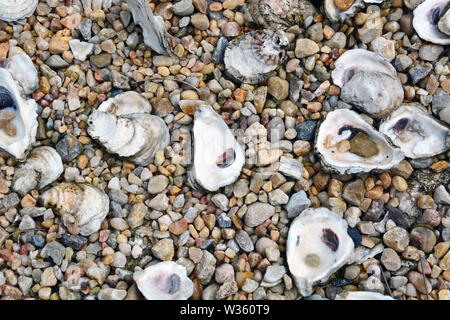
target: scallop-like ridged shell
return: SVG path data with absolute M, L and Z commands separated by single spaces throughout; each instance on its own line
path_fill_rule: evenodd
M 26 18 L 30 17 L 34 12 L 40 0 L 1 0 L 0 7 L 0 20 L 8 22 L 12 22 Z
M 295 25 L 302 25 L 308 16 L 314 16 L 317 12 L 314 6 L 308 0 L 251 0 L 249 10 L 254 22 L 265 27 L 278 28 L 283 28 Z
M 147 300 L 186 300 L 193 295 L 193 282 L 187 276 L 186 268 L 179 264 L 173 261 L 162 261 L 148 267 L 144 270 L 139 272 L 135 272 L 133 276 L 138 288 Z
M 14 128 L 15 131 L 0 129 L 0 147 L 12 155 L 18 160 L 23 160 L 32 143 L 35 143 L 36 132 L 38 123 L 37 120 L 37 107 L 36 102 L 32 99 L 27 100 L 21 96 L 19 87 L 7 70 L 0 68 L 0 108 L 1 112 L 15 113 L 15 116 L 10 121 L 6 121 L 9 128 Z
M 370 125 L 358 114 L 352 110 L 344 109 L 338 109 L 328 113 L 326 117 L 319 125 L 315 142 L 315 149 L 321 159 L 322 164 L 329 169 L 343 174 L 348 174 L 383 170 L 387 170 L 397 165 L 404 157 L 403 152 L 399 149 L 393 147 L 385 137 L 385 136 L 376 130 Z M 346 138 L 344 135 L 347 128 L 353 128 L 362 131 L 369 136 L 372 141 L 376 143 L 379 152 L 375 155 L 369 158 L 365 158 L 349 151 L 343 152 L 337 152 L 337 141 Z M 331 145 L 327 145 L 328 136 L 334 137 L 335 141 Z
M 428 113 L 421 105 L 414 103 L 400 105 L 398 109 L 393 112 L 391 116 L 380 124 L 379 130 L 384 134 L 390 138 L 392 142 L 402 150 L 406 157 L 415 159 L 429 157 L 442 153 L 448 150 L 450 146 L 450 132 L 447 126 L 442 124 Z
M 113 114 L 101 111 L 95 110 L 88 119 L 88 130 L 89 135 L 100 142 L 109 152 L 118 154 L 119 156 L 128 158 L 136 164 L 144 166 L 150 164 L 156 152 L 165 148 L 169 144 L 170 140 L 169 131 L 164 121 L 159 117 L 145 113 L 136 113 L 117 116 Z
M 283 31 L 275 31 L 270 29 L 266 29 L 261 31 L 255 31 L 247 33 L 240 37 L 235 39 L 229 43 L 225 51 L 224 58 L 226 73 L 236 81 L 245 83 L 254 84 L 264 80 L 268 78 L 271 72 L 278 68 L 285 58 L 285 51 L 281 48 L 288 45 L 289 41 Z
M 137 113 L 146 113 L 150 114 L 152 110 L 152 107 L 149 101 L 144 97 L 138 93 L 134 91 L 127 91 L 105 101 L 99 106 L 97 110 L 113 114 L 117 116 L 126 114 Z
M 69 214 L 75 218 L 76 223 L 80 228 L 80 234 L 84 236 L 88 236 L 99 230 L 102 222 L 109 211 L 109 199 L 106 193 L 91 185 L 85 184 L 62 183 L 41 194 L 40 200 L 45 207 L 55 207 L 58 214 L 62 215 Z
M 396 300 L 391 297 L 376 292 L 364 291 L 344 291 L 343 293 L 337 294 L 335 300 Z
M 36 187 L 40 189 L 48 185 L 54 181 L 60 176 L 64 169 L 61 157 L 56 150 L 48 146 L 41 146 L 33 149 L 30 153 L 28 158 L 20 167 L 17 171 L 16 169 L 13 180 L 13 190 L 21 194 L 25 194 Z M 38 176 L 36 180 L 30 181 L 29 177 L 34 175 Z M 35 172 L 28 172 L 33 171 Z
M 192 187 L 206 190 L 212 192 L 217 190 L 221 187 L 231 184 L 238 178 L 245 161 L 244 152 L 225 122 L 211 107 L 205 105 L 197 108 L 194 114 L 194 121 L 193 130 L 194 152 L 193 163 L 188 173 L 188 181 Z
M 2 67 L 9 71 L 15 81 L 17 81 L 21 87 L 25 95 L 29 95 L 39 88 L 39 83 L 38 74 L 34 64 L 29 56 L 25 53 L 21 53 L 13 56 L 7 59 L 2 63 Z
M 446 34 L 441 32 L 438 27 L 439 19 L 449 10 L 450 6 L 450 0 L 426 0 L 414 9 L 413 14 L 413 19 L 412 24 L 419 37 L 427 41 L 437 44 L 446 45 L 450 45 L 450 36 Z
M 340 10 L 336 5 L 334 1 L 335 0 L 325 0 L 324 6 L 326 15 L 330 21 L 335 22 L 339 22 L 337 21 L 343 22 L 345 19 L 353 17 L 357 11 L 365 6 L 363 0 L 355 0 L 351 7 L 344 11 Z
M 380 55 L 374 52 L 363 49 L 351 49 L 342 54 L 335 62 L 335 68 L 331 74 L 334 84 L 341 87 L 358 71 L 375 72 L 381 72 L 396 77 L 397 75 L 395 68 L 386 60 Z
M 306 209 L 291 223 L 288 234 L 286 255 L 290 272 L 298 289 L 303 296 L 310 296 L 313 292 L 313 287 L 320 283 L 326 282 L 331 275 L 346 263 L 348 258 L 352 253 L 354 249 L 354 243 L 347 231 L 347 222 L 332 211 L 324 207 Z

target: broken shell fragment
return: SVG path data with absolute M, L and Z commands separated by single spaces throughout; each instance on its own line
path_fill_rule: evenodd
M 325 12 L 329 20 L 333 22 L 339 22 L 337 21 L 343 22 L 345 19 L 353 17 L 359 9 L 364 8 L 364 4 L 363 0 L 349 1 L 345 2 L 345 6 L 338 6 L 335 0 L 325 0 L 324 6 Z
M 62 183 L 53 187 L 40 195 L 40 200 L 44 207 L 55 207 L 58 214 L 62 216 L 68 215 L 73 217 L 76 226 L 80 228 L 79 234 L 87 236 L 99 230 L 102 222 L 109 211 L 109 200 L 108 195 L 99 189 L 91 185 L 85 184 Z M 65 219 L 62 219 L 65 226 L 69 227 Z
M 394 111 L 390 117 L 380 124 L 380 131 L 391 139 L 392 142 L 401 149 L 405 156 L 413 159 L 430 157 L 444 152 L 450 148 L 450 137 L 448 127 L 436 120 L 428 113 L 424 107 L 416 103 L 402 104 L 398 109 Z
M 450 0 L 426 0 L 416 7 L 413 12 L 413 26 L 419 37 L 427 41 L 437 44 L 447 45 L 450 44 L 450 37 L 448 32 L 447 34 L 450 16 L 448 12 L 450 8 Z
M 215 112 L 210 106 L 203 105 L 195 109 L 193 131 L 194 150 L 193 163 L 188 173 L 188 181 L 195 189 L 204 189 L 211 192 L 218 190 L 221 187 L 231 184 L 238 178 L 245 161 L 244 152 L 225 122 L 220 115 Z
M 122 115 L 136 113 L 151 113 L 152 107 L 149 101 L 145 97 L 134 91 L 127 91 L 105 101 L 99 106 L 97 110 L 110 113 L 117 116 Z
M 0 20 L 8 22 L 12 22 L 26 18 L 30 17 L 34 12 L 40 0 L 2 0 L 0 6 Z
M 124 114 L 117 116 L 111 113 L 102 111 L 95 110 L 90 116 L 88 120 L 88 134 L 92 137 L 97 140 L 106 148 L 108 152 L 115 153 L 122 157 L 128 158 L 136 164 L 145 166 L 151 163 L 156 152 L 165 148 L 169 143 L 170 136 L 169 131 L 164 121 L 159 117 L 145 113 L 140 113 Z
M 20 53 L 13 56 L 3 61 L 2 67 L 9 71 L 14 80 L 18 82 L 23 91 L 24 95 L 29 95 L 39 88 L 39 84 L 38 73 L 31 59 L 28 55 L 24 53 Z
M 287 244 L 287 263 L 296 285 L 300 292 L 304 296 L 310 296 L 313 292 L 313 287 L 321 283 L 326 282 L 331 275 L 346 263 L 347 259 L 353 251 L 354 247 L 353 241 L 347 233 L 347 222 L 335 213 L 326 208 L 322 208 L 308 209 L 304 210 L 291 224 L 288 235 Z
M 133 276 L 138 288 L 147 300 L 186 300 L 193 295 L 193 282 L 187 276 L 186 268 L 179 264 L 173 261 L 162 261 L 148 267 L 144 270 L 139 272 L 135 272 Z
M 64 169 L 61 157 L 56 150 L 48 146 L 42 146 L 33 149 L 25 162 L 16 170 L 15 169 L 12 185 L 12 189 L 22 195 L 23 195 L 36 188 L 40 189 L 48 185 L 54 181 L 60 176 Z
M 275 71 L 285 58 L 285 50 L 282 48 L 288 45 L 289 41 L 284 32 L 280 30 L 276 31 L 271 29 L 266 29 L 261 31 L 255 31 L 247 33 L 240 37 L 230 42 L 225 50 L 224 59 L 227 74 L 236 81 L 245 83 L 254 84 L 269 78 L 270 72 Z
M 255 23 L 265 27 L 278 28 L 284 28 L 296 25 L 302 25 L 308 16 L 313 16 L 318 13 L 312 3 L 306 0 L 251 0 L 249 7 L 250 13 Z
M 377 292 L 363 291 L 344 291 L 343 293 L 337 294 L 335 300 L 396 300 L 392 298 L 392 297 L 381 294 Z
M 144 43 L 159 54 L 168 55 L 173 55 L 169 40 L 169 35 L 166 29 L 164 21 L 162 17 L 153 15 L 153 14 L 149 7 L 149 3 L 145 0 L 126 0 L 127 4 L 135 23 L 140 25 L 143 31 Z
M 12 155 L 18 160 L 23 160 L 32 143 L 35 141 L 37 126 L 37 107 L 36 102 L 32 99 L 25 100 L 19 91 L 19 87 L 7 70 L 0 68 L 0 147 Z
M 398 149 L 391 146 L 387 139 L 370 125 L 358 114 L 352 110 L 344 109 L 338 109 L 329 113 L 319 126 L 316 138 L 316 149 L 324 166 L 333 171 L 337 171 L 341 174 L 348 174 L 362 172 L 369 172 L 373 170 L 386 170 L 395 166 L 404 158 L 404 154 Z M 340 146 L 343 140 L 349 141 L 350 147 L 342 150 Z

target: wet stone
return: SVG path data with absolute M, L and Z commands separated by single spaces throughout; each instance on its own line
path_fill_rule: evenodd
M 307 120 L 309 121 L 304 121 L 297 125 L 296 126 L 295 128 L 297 132 L 297 139 L 300 140 L 312 141 L 314 140 L 317 123 L 317 121 L 311 121 Z
M 60 239 L 61 244 L 66 247 L 69 247 L 77 251 L 81 250 L 84 245 L 87 244 L 87 239 L 84 237 L 80 235 L 73 235 L 65 233 Z

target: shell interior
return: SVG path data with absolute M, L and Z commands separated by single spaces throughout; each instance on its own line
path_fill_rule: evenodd
M 343 22 L 345 19 L 350 18 L 354 16 L 358 9 L 364 8 L 364 4 L 363 0 L 355 0 L 353 4 L 346 10 L 342 10 L 337 7 L 334 1 L 336 0 L 325 0 L 324 6 L 327 17 L 333 22 L 339 22 L 337 21 Z
M 449 144 L 450 140 L 448 127 L 440 123 L 436 120 L 422 107 L 418 103 L 402 104 L 398 109 L 394 111 L 390 117 L 380 124 L 380 131 L 391 139 L 394 144 L 398 146 L 402 150 L 406 157 L 413 158 L 419 158 L 430 157 L 444 152 L 449 149 Z
M 335 213 L 326 208 L 316 208 L 314 209 L 305 209 L 290 225 L 287 242 L 287 262 L 291 273 L 299 290 L 303 296 L 311 295 L 316 284 L 327 281 L 330 275 L 344 265 L 353 251 L 354 247 L 353 241 L 347 233 L 347 222 Z
M 399 149 L 393 148 L 385 137 L 366 122 L 365 122 L 361 116 L 352 110 L 344 109 L 338 109 L 329 113 L 319 127 L 316 139 L 316 150 L 319 154 L 324 165 L 329 168 L 342 174 L 346 174 L 361 172 L 368 172 L 372 170 L 386 170 L 395 166 L 404 158 L 404 155 Z M 338 151 L 338 143 L 343 140 L 351 140 L 358 132 L 365 133 L 376 146 L 377 150 L 373 155 L 366 157 L 350 151 L 342 152 Z
M 99 106 L 97 110 L 110 113 L 118 116 L 121 115 L 135 113 L 146 113 L 150 114 L 152 109 L 150 102 L 144 97 L 138 93 L 134 91 L 127 91 L 105 101 Z
M 40 0 L 2 0 L 0 6 L 0 20 L 8 22 L 12 22 L 26 18 L 30 17 L 34 12 Z
M 376 292 L 364 291 L 344 291 L 344 292 L 337 295 L 336 296 L 336 300 L 396 300 L 391 297 Z
M 28 95 L 32 93 L 39 88 L 39 83 L 38 74 L 36 69 L 30 57 L 26 53 L 22 53 L 13 56 L 3 61 L 2 65 L 5 69 L 9 71 L 14 80 L 18 82 L 22 89 L 24 94 Z
M 450 7 L 450 1 L 446 0 L 426 0 L 419 5 L 413 12 L 413 26 L 419 37 L 427 41 L 437 44 L 447 45 L 450 44 L 450 36 L 446 34 L 441 32 L 438 27 L 439 22 L 441 17 L 444 16 Z

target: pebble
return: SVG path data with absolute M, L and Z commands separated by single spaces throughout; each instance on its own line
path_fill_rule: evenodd
M 246 231 L 242 230 L 241 230 L 236 233 L 235 238 L 239 246 L 242 250 L 246 252 L 250 252 L 254 250 L 254 246 L 252 241 L 249 235 Z
M 174 251 L 173 240 L 171 239 L 167 239 L 167 238 L 159 241 L 155 243 L 151 249 L 152 254 L 158 259 L 165 261 L 168 261 L 172 259 L 174 255 Z
M 195 273 L 201 284 L 205 285 L 209 283 L 215 271 L 216 262 L 216 258 L 209 252 L 205 250 L 204 249 L 202 257 L 200 261 L 196 266 L 195 269 Z
M 311 203 L 311 202 L 308 198 L 306 192 L 302 190 L 291 195 L 291 196 L 287 205 L 286 204 L 286 208 L 288 215 L 288 219 L 292 219 L 298 216 L 301 212 L 310 207 Z
M 286 274 L 286 270 L 284 266 L 270 266 L 266 269 L 263 280 L 270 283 L 273 283 L 281 280 L 282 276 Z
M 282 100 L 289 96 L 289 84 L 287 80 L 282 79 L 278 77 L 270 77 L 268 80 L 268 87 L 267 92 L 272 95 L 275 99 L 280 100 Z
M 402 252 L 405 250 L 409 243 L 409 236 L 408 232 L 404 229 L 399 227 L 394 227 L 390 229 L 383 235 L 383 240 L 386 245 L 391 248 L 398 252 Z
M 61 238 L 60 241 L 63 246 L 72 248 L 73 249 L 77 251 L 81 250 L 83 246 L 87 243 L 87 239 L 84 237 L 80 235 L 73 235 L 65 233 Z
M 415 227 L 415 228 L 411 230 L 410 236 L 410 240 L 411 244 L 422 250 L 427 253 L 430 253 L 433 249 L 437 241 L 436 237 L 433 231 L 427 228 L 423 227 Z
M 317 121 L 304 121 L 300 123 L 295 127 L 295 128 L 297 132 L 297 139 L 302 140 L 309 141 L 313 141 L 315 137 L 315 132 L 317 124 Z
M 312 40 L 305 38 L 303 39 L 297 39 L 295 47 L 295 56 L 298 58 L 302 58 L 310 56 L 318 52 L 319 51 L 319 47 L 317 43 Z
M 191 16 L 191 22 L 193 26 L 197 29 L 202 30 L 207 30 L 210 24 L 208 17 L 205 14 L 201 13 L 197 13 Z
M 268 219 L 274 215 L 275 209 L 272 205 L 265 203 L 256 202 L 248 206 L 247 211 L 245 214 L 244 219 L 245 224 L 250 227 L 255 227 L 261 224 Z
M 390 248 L 385 248 L 381 256 L 381 262 L 386 269 L 390 271 L 394 271 L 398 270 L 401 266 L 401 260 L 396 251 Z
M 429 293 L 431 290 L 431 285 L 428 279 L 424 279 L 422 274 L 416 271 L 410 271 L 407 276 L 409 281 L 414 287 L 416 290 L 423 294 Z M 426 286 L 428 290 L 425 289 Z
M 52 242 L 47 243 L 43 249 L 42 249 L 40 254 L 42 258 L 51 257 L 53 261 L 56 265 L 61 265 L 62 262 L 64 258 L 66 249 L 65 248 L 62 244 L 56 241 L 52 241 Z
M 359 206 L 364 198 L 365 192 L 365 187 L 363 181 L 360 179 L 356 179 L 356 180 L 349 183 L 345 185 L 342 196 L 346 201 L 355 206 Z
M 106 288 L 102 289 L 100 289 L 98 293 L 98 300 L 124 300 L 127 295 L 127 291 L 122 289 Z
M 228 263 L 225 263 L 218 266 L 215 271 L 215 281 L 220 284 L 222 284 L 229 279 L 234 279 L 235 274 L 234 269 L 232 265 Z

